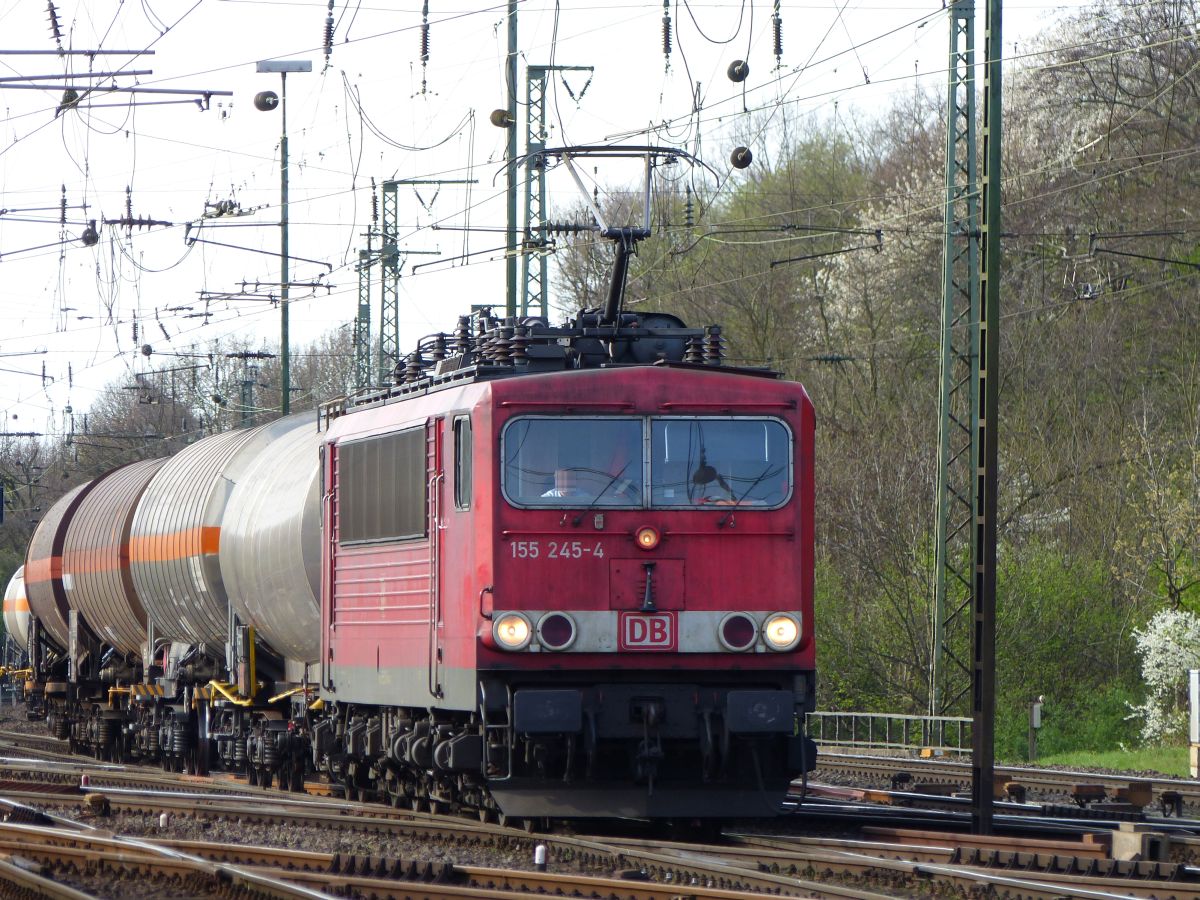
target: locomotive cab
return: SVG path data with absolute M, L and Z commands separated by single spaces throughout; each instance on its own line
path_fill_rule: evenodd
M 762 815 L 777 811 L 792 777 L 814 766 L 814 747 L 802 734 L 803 715 L 813 704 L 810 559 L 811 497 L 804 480 L 811 467 L 811 414 L 799 387 L 755 376 L 656 367 L 571 374 L 537 391 L 538 403 L 563 407 L 553 415 L 508 395 L 510 384 L 493 385 L 494 407 L 512 412 L 496 425 L 499 465 L 492 589 L 486 599 L 479 667 L 488 742 L 489 788 L 505 811 L 520 815 L 587 815 L 615 809 L 632 816 Z M 572 786 L 548 797 L 547 780 Z
M 322 585 L 322 696 L 342 710 L 342 724 L 317 736 L 317 755 L 337 762 L 356 791 L 378 785 L 395 801 L 430 795 L 439 803 L 473 803 L 516 817 L 716 817 L 776 815 L 793 778 L 814 767 L 815 747 L 803 734 L 803 714 L 813 707 L 812 572 L 812 406 L 802 387 L 767 372 L 721 366 L 718 329 L 686 329 L 674 317 L 621 315 L 613 324 L 587 312 L 559 329 L 538 320 L 461 322 L 450 354 L 445 335 L 430 342 L 432 360 L 411 358 L 401 385 L 356 404 L 331 422 L 324 446 L 325 528 Z

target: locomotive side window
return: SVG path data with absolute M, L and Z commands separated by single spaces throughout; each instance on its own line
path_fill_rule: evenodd
M 455 505 L 457 509 L 469 509 L 471 502 L 473 476 L 472 447 L 472 431 L 470 418 L 465 416 L 454 418 L 455 483 L 454 488 Z
M 651 485 L 652 505 L 656 507 L 694 507 L 708 504 L 771 507 L 782 505 L 790 494 L 792 456 L 789 432 L 782 422 L 771 419 L 692 419 L 675 418 L 651 420 Z
M 424 427 L 366 440 L 342 443 L 338 446 L 338 511 L 341 543 L 348 543 L 424 537 L 426 530 L 426 443 Z
M 640 507 L 643 503 L 643 422 L 638 418 L 547 418 L 527 417 L 514 420 L 507 425 L 502 435 L 503 487 L 506 498 L 515 505 L 550 507 Z

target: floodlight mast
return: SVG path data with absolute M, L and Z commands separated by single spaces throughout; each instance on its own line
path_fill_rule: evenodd
M 290 413 L 290 392 L 289 300 L 290 265 L 289 260 L 288 227 L 288 144 L 286 120 L 286 76 L 290 73 L 312 73 L 312 62 L 308 60 L 264 60 L 256 63 L 256 73 L 279 73 L 281 78 L 281 93 L 279 104 L 282 116 L 280 150 L 281 166 L 281 210 L 280 215 L 281 237 L 281 284 L 280 299 L 281 321 L 281 414 L 285 416 Z M 256 97 L 256 105 L 265 111 L 271 108 L 270 104 L 259 105 Z

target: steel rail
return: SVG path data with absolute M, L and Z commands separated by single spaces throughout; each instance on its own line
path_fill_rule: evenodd
M 1081 771 L 1011 766 L 996 766 L 996 777 L 1030 786 L 1048 787 L 1061 792 L 1077 784 L 1100 784 L 1113 789 L 1126 787 L 1132 782 L 1150 782 L 1154 795 L 1159 796 L 1166 791 L 1174 791 L 1200 804 L 1200 780 L 1145 777 Z M 818 770 L 848 773 L 909 771 L 916 778 L 931 783 L 953 783 L 964 784 L 970 781 L 971 764 L 942 759 L 930 760 L 907 757 L 893 757 L 823 752 L 818 755 Z

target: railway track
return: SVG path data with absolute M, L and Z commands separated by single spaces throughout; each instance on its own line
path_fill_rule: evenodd
M 0 761 L 0 790 L 11 810 L 0 830 L 0 896 L 91 897 L 145 897 L 312 897 L 334 893 L 348 897 L 522 897 L 550 893 L 605 898 L 725 898 L 755 893 L 789 896 L 872 898 L 908 894 L 997 892 L 1012 897 L 1200 897 L 1200 872 L 1185 864 L 1200 856 L 1200 838 L 1173 834 L 1170 862 L 1115 861 L 1105 840 L 984 838 L 891 827 L 881 815 L 854 837 L 730 832 L 717 844 L 611 837 L 533 835 L 518 829 L 332 798 L 266 791 L 218 778 L 186 777 L 143 768 L 97 764 L 75 758 L 68 761 Z M 963 767 L 938 763 L 913 766 L 910 760 L 855 757 L 831 762 L 840 771 L 889 782 L 901 768 L 928 783 L 961 784 Z M 296 846 L 257 846 L 217 837 L 217 823 L 232 824 L 249 837 L 301 829 L 357 840 L 371 852 L 300 849 Z M 140 829 L 140 833 L 114 838 L 130 822 L 156 822 L 165 812 L 168 821 L 214 825 L 211 841 L 178 837 L 170 827 Z M 496 853 L 525 861 L 523 868 L 473 863 Z M 537 845 L 546 847 L 549 872 L 529 870 Z M 1061 792 L 1077 773 L 1054 772 L 1047 782 Z M 1129 780 L 1108 777 L 1103 782 L 1112 788 Z M 81 771 L 90 775 L 86 791 L 78 784 Z M 1175 829 L 1200 823 L 1171 820 Z M 1154 790 L 1180 783 L 1166 780 Z M 901 813 L 874 805 L 886 815 Z M 387 852 L 399 844 L 408 852 Z M 856 812 L 846 803 L 846 819 Z
M 1200 880 L 1194 871 L 1178 865 L 1117 863 L 1105 859 L 1098 844 L 1029 842 L 1012 851 L 1008 867 L 1003 868 L 976 847 L 967 854 L 954 836 L 896 832 L 886 841 L 738 834 L 721 845 L 621 840 L 533 838 L 516 831 L 510 836 L 517 841 L 544 840 L 551 848 L 549 872 L 520 871 L 482 866 L 431 863 L 423 860 L 187 841 L 114 838 L 112 834 L 0 824 L 0 855 L 23 860 L 22 884 L 34 875 L 59 882 L 36 896 L 137 897 L 126 885 L 131 878 L 153 889 L 153 896 L 312 897 L 315 891 L 349 897 L 522 897 L 551 893 L 599 898 L 729 898 L 753 892 L 784 896 L 875 898 L 903 893 L 916 895 L 994 891 L 1010 897 L 1174 897 L 1183 900 L 1200 897 Z M 625 866 L 602 876 L 578 870 L 587 867 Z M 105 892 L 87 893 L 96 882 L 108 885 Z M 0 883 L 9 883 L 7 870 L 0 868 Z
M 1026 767 L 995 766 L 996 782 L 1022 787 L 1026 797 L 1040 795 L 1080 806 L 1102 803 L 1165 807 L 1177 813 L 1187 809 L 1200 809 L 1200 781 L 1148 776 L 1137 776 Z M 822 751 L 814 777 L 833 773 L 863 779 L 872 779 L 876 787 L 883 789 L 897 787 L 897 775 L 910 790 L 929 785 L 957 787 L 962 790 L 970 790 L 971 768 L 969 763 L 943 759 L 934 760 L 832 753 Z M 1145 792 L 1150 793 L 1147 803 L 1130 803 L 1130 799 L 1145 799 Z

